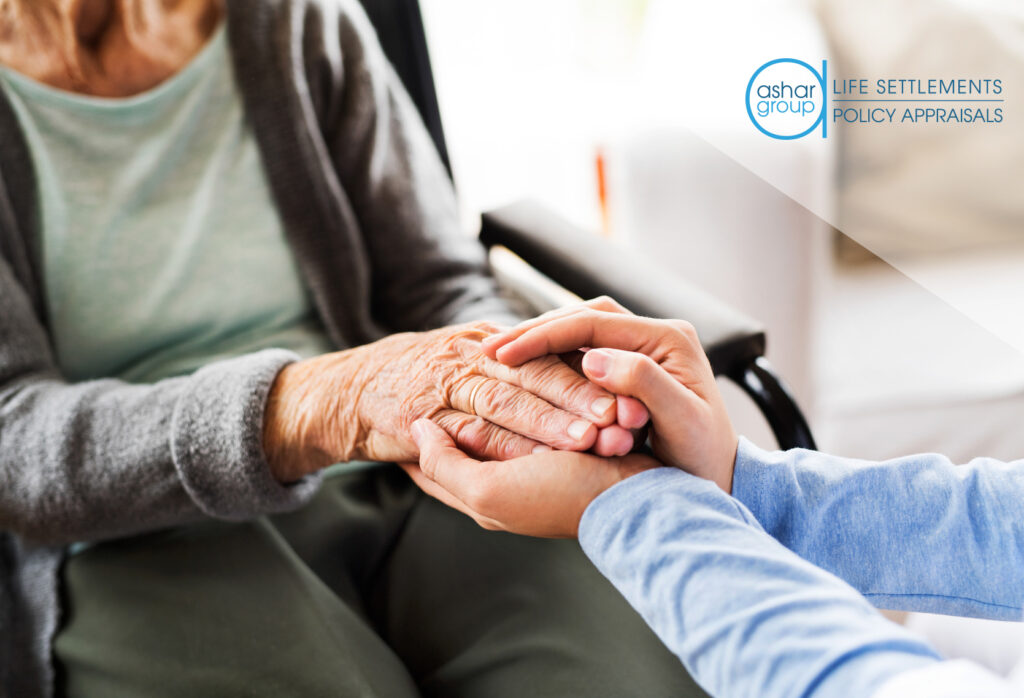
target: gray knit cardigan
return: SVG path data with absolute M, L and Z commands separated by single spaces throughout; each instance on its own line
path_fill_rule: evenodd
M 27 698 L 54 693 L 51 640 L 59 624 L 59 570 L 66 542 L 112 538 L 212 517 L 235 520 L 293 508 L 307 500 L 317 486 L 316 477 L 285 487 L 271 477 L 261 447 L 264 401 L 277 371 L 295 357 L 274 349 L 212 364 L 188 376 L 138 386 L 111 379 L 69 383 L 61 376 L 49 338 L 41 261 L 38 195 L 30 154 L 8 100 L 0 91 L 0 696 Z M 393 331 L 422 329 L 476 319 L 511 320 L 511 310 L 498 296 L 478 242 L 460 233 L 452 187 L 415 109 L 386 60 L 357 0 L 228 0 L 228 33 L 235 73 L 276 206 L 314 304 L 332 342 L 340 348 L 363 344 Z

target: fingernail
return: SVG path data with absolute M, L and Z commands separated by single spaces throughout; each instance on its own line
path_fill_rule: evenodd
M 492 344 L 496 341 L 503 336 L 504 333 L 499 333 L 497 334 L 493 334 L 483 338 L 482 343 L 486 345 Z
M 413 438 L 418 447 L 420 444 L 422 439 L 427 435 L 423 424 L 423 420 L 416 420 L 411 426 L 411 430 Z
M 601 350 L 591 350 L 586 353 L 583 360 L 583 366 L 587 373 L 593 377 L 599 379 L 605 377 L 608 371 L 611 360 L 611 356 L 608 353 Z
M 537 444 L 532 450 L 532 454 L 538 454 L 542 453 L 551 452 L 553 449 L 549 446 L 545 444 Z
M 578 441 L 582 439 L 591 426 L 590 422 L 582 420 L 576 420 L 570 424 L 567 431 L 570 437 Z
M 615 399 L 611 397 L 602 397 L 594 400 L 591 406 L 592 412 L 599 417 L 603 417 L 615 403 Z

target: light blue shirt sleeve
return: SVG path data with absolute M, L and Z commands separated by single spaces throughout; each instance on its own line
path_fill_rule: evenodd
M 606 491 L 591 503 L 580 522 L 579 538 L 585 552 L 642 616 L 706 691 L 715 696 L 765 698 L 870 696 L 891 677 L 938 662 L 938 656 L 926 643 L 879 615 L 867 601 L 842 580 L 804 560 L 767 535 L 750 510 L 711 483 L 671 468 L 659 468 L 631 477 Z
M 840 458 L 811 451 L 767 452 L 742 439 L 737 456 L 732 495 L 745 504 L 767 532 L 796 554 L 846 580 L 878 607 L 1020 621 L 1024 612 L 1024 461 L 1005 463 L 983 457 L 957 467 L 940 454 L 917 455 L 879 463 Z

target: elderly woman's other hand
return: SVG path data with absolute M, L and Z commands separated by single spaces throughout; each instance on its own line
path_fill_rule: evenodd
M 580 520 L 588 505 L 606 489 L 632 475 L 660 465 L 657 461 L 641 454 L 631 454 L 624 457 L 604 458 L 586 453 L 563 451 L 552 451 L 525 456 L 509 461 L 479 461 L 462 452 L 444 430 L 428 420 L 418 420 L 412 428 L 420 453 L 419 464 L 402 464 L 403 468 L 424 491 L 444 503 L 468 515 L 484 528 L 540 537 L 564 538 L 577 536 Z
M 610 299 L 600 298 L 573 307 L 555 311 L 488 338 L 484 343 L 486 353 L 510 366 L 518 366 L 539 356 L 588 348 L 582 362 L 583 371 L 593 382 L 613 392 L 640 400 L 650 412 L 652 445 L 659 460 L 715 482 L 726 492 L 731 492 L 733 471 L 738 442 L 710 365 L 693 326 L 681 320 L 661 320 L 635 316 Z
M 556 356 L 542 356 L 511 368 L 484 355 L 480 341 L 499 329 L 483 322 L 425 332 L 396 334 L 375 343 L 298 362 L 283 369 L 275 381 L 267 405 L 264 430 L 264 448 L 273 472 L 280 481 L 291 481 L 334 462 L 353 460 L 412 461 L 418 453 L 409 428 L 415 420 L 428 417 L 448 431 L 462 448 L 483 458 L 503 460 L 553 448 L 578 452 L 592 448 L 605 455 L 627 454 L 634 442 L 630 432 L 616 425 L 615 395 L 591 383 Z

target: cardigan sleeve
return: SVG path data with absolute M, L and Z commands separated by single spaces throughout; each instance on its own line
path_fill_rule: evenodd
M 295 357 L 286 351 L 271 350 L 211 364 L 191 375 L 141 386 L 108 379 L 68 384 L 57 369 L 46 333 L 5 259 L 0 258 L 0 527 L 36 542 L 57 543 L 113 537 L 185 522 L 205 516 L 234 519 L 293 508 L 311 496 L 318 480 L 314 477 L 286 486 L 274 481 L 262 451 L 262 424 L 265 399 L 278 370 Z
M 328 110 L 327 139 L 334 165 L 360 225 L 370 260 L 374 314 L 394 330 L 419 330 L 476 320 L 512 323 L 522 319 L 522 313 L 501 295 L 487 265 L 484 251 L 479 241 L 461 230 L 453 186 L 416 109 L 386 57 L 360 4 L 354 0 L 341 0 L 336 19 L 338 49 L 325 51 L 325 55 L 340 55 L 333 103 Z

